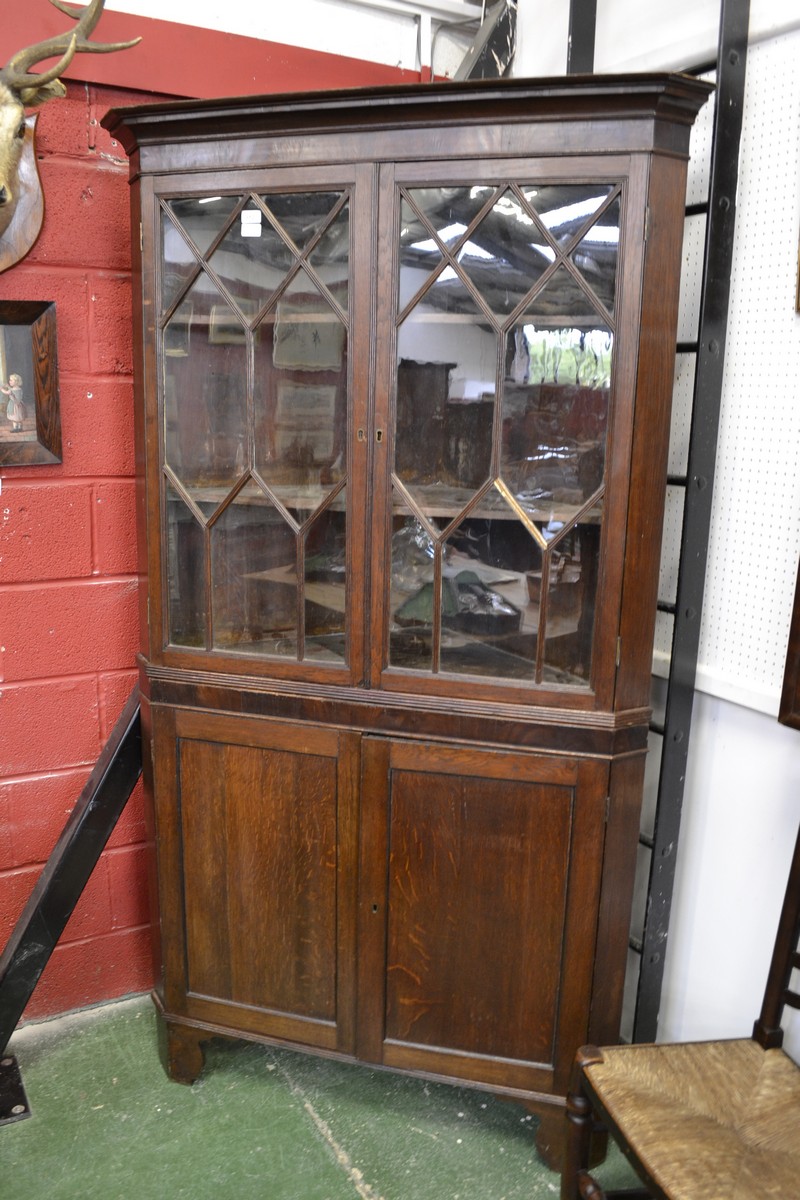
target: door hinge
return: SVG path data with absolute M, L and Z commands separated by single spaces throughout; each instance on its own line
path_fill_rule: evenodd
M 622 650 L 622 641 L 621 636 L 617 638 L 616 644 L 615 663 L 616 669 L 620 669 L 619 668 L 621 664 Z
M 140 253 L 143 253 L 143 226 L 140 221 L 139 230 Z
M 605 809 L 605 823 L 608 824 L 610 817 L 610 811 L 611 801 L 610 794 L 606 796 Z
M 645 209 L 644 220 L 644 241 L 647 242 L 649 234 L 650 222 L 650 207 L 648 204 Z

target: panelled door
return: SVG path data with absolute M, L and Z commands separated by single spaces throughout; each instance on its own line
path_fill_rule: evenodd
M 551 1091 L 563 1081 L 576 1045 L 586 1036 L 596 936 L 596 917 L 606 813 L 607 765 L 602 762 L 367 737 L 363 742 L 362 823 L 359 912 L 359 1056 L 374 1062 L 531 1091 Z
M 170 1013 L 349 1054 L 354 1047 L 355 910 L 357 878 L 358 736 L 324 728 L 182 710 L 157 710 L 155 725 L 160 747 L 157 768 L 164 784 L 157 790 L 162 884 L 162 923 L 167 951 L 165 967 L 166 1003 Z

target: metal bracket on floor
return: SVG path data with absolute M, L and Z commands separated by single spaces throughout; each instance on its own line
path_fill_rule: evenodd
M 5 1056 L 0 1061 L 0 1126 L 20 1121 L 32 1115 L 17 1061 L 13 1056 Z
M 140 775 L 142 763 L 139 694 L 137 687 L 131 694 L 63 830 L 0 957 L 0 1096 L 4 1107 L 9 1094 L 8 1113 L 2 1107 L 0 1122 L 19 1119 L 29 1112 L 14 1058 L 5 1054 L 11 1036 Z M 25 1112 L 16 1111 L 24 1103 Z M 15 1077 L 20 1089 L 15 1092 Z

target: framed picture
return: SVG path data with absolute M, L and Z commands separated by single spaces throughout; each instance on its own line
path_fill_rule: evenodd
M 4 301 L 0 303 L 0 465 L 30 465 L 59 463 L 62 455 L 56 340 L 56 311 L 54 302 Z
M 792 613 L 782 692 L 778 722 L 800 730 L 800 565 L 799 567 Z

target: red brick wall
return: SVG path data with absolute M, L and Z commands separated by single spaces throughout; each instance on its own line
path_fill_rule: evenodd
M 66 99 L 46 104 L 39 117 L 36 142 L 45 197 L 45 223 L 31 255 L 0 276 L 0 298 L 56 301 L 63 458 L 61 466 L 3 469 L 0 518 L 0 947 L 4 944 L 134 683 L 138 639 L 135 566 L 130 274 L 127 167 L 124 155 L 97 123 L 110 104 L 136 102 L 142 95 L 73 83 Z M 26 1017 L 50 1014 L 149 987 L 152 980 L 145 882 L 141 785 L 133 795 L 28 1007 Z

